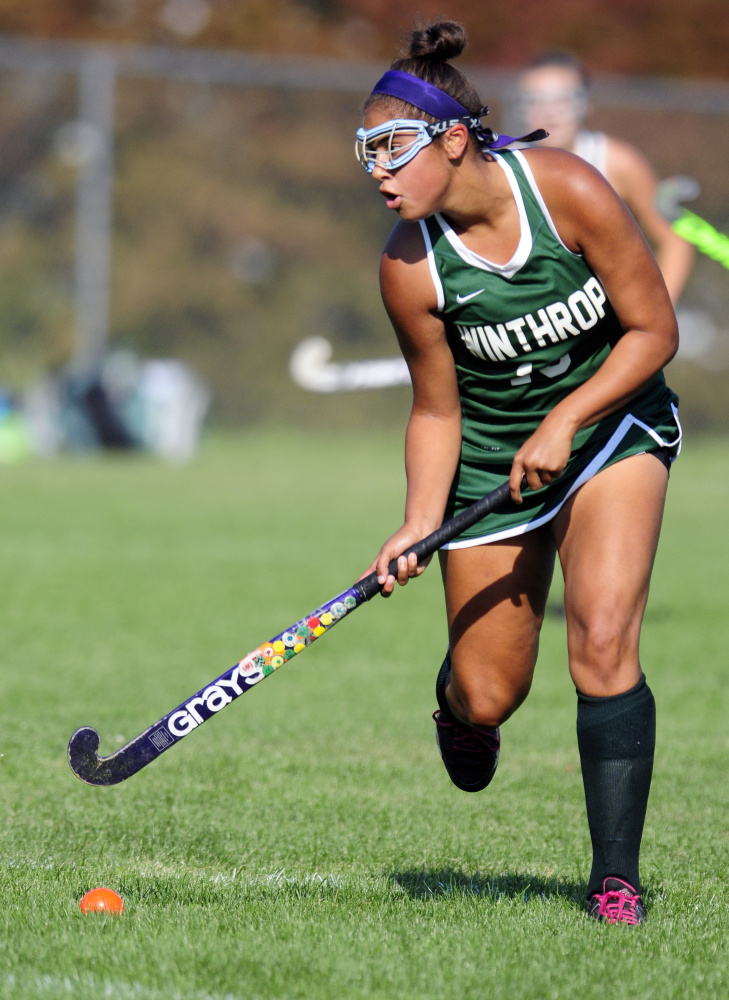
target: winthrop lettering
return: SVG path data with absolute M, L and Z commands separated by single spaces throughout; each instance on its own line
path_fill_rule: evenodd
M 567 302 L 557 301 L 537 310 L 535 314 L 529 313 L 495 326 L 457 326 L 461 339 L 470 352 L 481 359 L 496 362 L 507 361 L 538 349 L 576 337 L 595 326 L 606 313 L 605 309 L 606 295 L 599 281 L 593 275 L 583 286 L 568 297 Z

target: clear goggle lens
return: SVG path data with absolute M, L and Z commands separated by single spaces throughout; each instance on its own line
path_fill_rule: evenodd
M 358 160 L 367 172 L 371 174 L 376 164 L 387 170 L 395 169 L 410 161 L 423 148 L 432 142 L 433 137 L 427 123 L 421 120 L 394 119 L 369 130 L 361 128 L 357 131 L 356 137 L 355 152 Z

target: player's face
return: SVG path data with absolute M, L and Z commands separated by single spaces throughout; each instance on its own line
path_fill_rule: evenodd
M 546 66 L 524 72 L 520 79 L 517 97 L 519 114 L 525 130 L 530 131 L 537 128 L 544 128 L 551 134 L 542 144 L 562 148 L 571 149 L 586 114 L 587 104 L 585 92 L 579 74 L 569 67 L 555 66 Z
M 431 215 L 439 209 L 439 194 L 448 182 L 449 162 L 438 143 L 430 143 L 419 150 L 416 155 L 399 167 L 391 165 L 397 158 L 397 148 L 407 149 L 414 137 L 404 132 L 391 138 L 383 137 L 380 155 L 375 155 L 373 163 L 372 176 L 378 183 L 381 194 L 385 197 L 388 209 L 395 211 L 402 218 L 408 221 L 415 221 Z M 392 115 L 374 107 L 366 112 L 364 124 L 366 130 L 373 129 L 392 120 Z

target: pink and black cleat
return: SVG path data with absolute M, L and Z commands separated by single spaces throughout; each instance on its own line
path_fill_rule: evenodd
M 498 762 L 500 743 L 499 729 L 477 729 L 456 721 L 447 721 L 442 710 L 438 710 L 432 715 L 436 725 L 436 737 L 442 760 L 453 783 L 462 790 L 469 792 L 479 791 L 486 787 L 492 779 Z
M 593 919 L 611 924 L 622 923 L 630 925 L 637 925 L 646 921 L 646 911 L 640 896 L 631 885 L 621 879 L 614 877 L 607 877 L 603 883 L 603 892 L 593 894 L 588 901 L 588 916 Z

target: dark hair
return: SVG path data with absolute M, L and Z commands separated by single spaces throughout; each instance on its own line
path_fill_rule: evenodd
M 590 79 L 589 74 L 583 62 L 574 54 L 567 50 L 556 49 L 543 51 L 533 58 L 524 68 L 523 72 L 551 66 L 569 69 L 575 72 L 579 78 L 582 87 L 587 91 L 590 86 Z
M 478 116 L 482 109 L 482 102 L 475 89 L 461 72 L 449 64 L 448 60 L 458 57 L 466 46 L 466 31 L 462 24 L 448 20 L 436 20 L 417 25 L 410 35 L 406 56 L 393 60 L 390 69 L 409 73 L 437 87 L 460 103 L 471 115 Z M 369 96 L 364 106 L 364 111 L 376 103 L 391 107 L 395 116 L 412 119 L 422 119 L 432 123 L 438 119 L 399 99 L 387 95 L 377 94 Z

